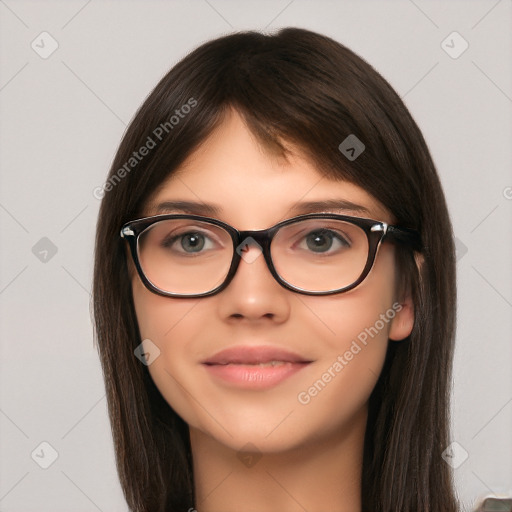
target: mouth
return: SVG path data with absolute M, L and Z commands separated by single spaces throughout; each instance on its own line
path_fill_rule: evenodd
M 272 361 L 256 363 L 240 361 L 236 362 L 218 363 L 205 363 L 203 364 L 210 365 L 228 366 L 231 365 L 255 366 L 264 367 L 272 367 L 279 366 L 290 362 L 288 361 L 272 360 Z
M 312 361 L 290 351 L 271 346 L 241 346 L 237 347 L 233 347 L 220 351 L 210 358 L 204 361 L 203 364 L 210 365 L 226 365 L 230 364 L 241 365 L 269 365 L 283 363 L 310 363 Z
M 226 349 L 216 354 L 212 357 L 202 362 L 202 364 L 210 375 L 216 379 L 228 384 L 247 389 L 265 389 L 274 386 L 295 374 L 313 362 L 313 361 L 286 350 L 265 346 L 245 346 Z

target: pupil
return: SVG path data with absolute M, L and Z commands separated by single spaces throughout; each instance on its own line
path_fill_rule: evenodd
M 182 246 L 186 251 L 187 249 L 188 248 L 193 249 L 197 249 L 201 250 L 203 248 L 204 244 L 204 238 L 198 233 L 193 233 L 188 235 L 182 239 Z
M 322 241 L 326 241 L 327 239 L 328 245 L 325 249 L 329 249 L 332 243 L 332 236 L 322 232 L 318 233 L 318 231 L 316 234 L 312 235 L 311 234 L 312 238 L 308 238 L 308 248 L 313 249 L 318 248 L 322 249 Z M 311 241 L 309 240 L 314 240 L 314 245 L 309 243 Z

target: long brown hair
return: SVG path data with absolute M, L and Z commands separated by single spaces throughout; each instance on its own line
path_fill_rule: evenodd
M 375 69 L 339 42 L 305 29 L 287 28 L 271 35 L 254 32 L 238 32 L 209 41 L 188 54 L 161 79 L 134 117 L 118 148 L 105 186 L 97 224 L 93 292 L 95 334 L 102 363 L 119 478 L 129 507 L 136 512 L 185 511 L 194 506 L 194 485 L 187 425 L 162 398 L 147 370 L 134 355 L 134 350 L 141 342 L 133 303 L 126 251 L 118 232 L 124 223 L 139 217 L 152 194 L 221 122 L 228 108 L 235 108 L 268 151 L 286 154 L 284 141 L 298 145 L 327 178 L 347 180 L 365 189 L 389 209 L 398 224 L 419 230 L 423 243 L 423 263 L 419 268 L 411 251 L 396 251 L 402 290 L 411 292 L 416 312 L 412 334 L 402 342 L 390 343 L 384 368 L 370 399 L 364 451 L 362 490 L 362 511 L 383 512 L 452 512 L 458 510 L 450 468 L 441 455 L 449 443 L 449 404 L 455 324 L 455 258 L 451 224 L 439 179 L 423 136 L 398 95 Z M 364 143 L 366 149 L 352 162 L 337 147 L 351 133 Z M 136 161 L 129 159 L 143 146 L 152 147 Z

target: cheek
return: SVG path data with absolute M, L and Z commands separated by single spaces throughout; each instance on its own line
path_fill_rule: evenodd
M 142 340 L 149 339 L 158 346 L 161 351 L 165 351 L 165 342 L 166 336 L 170 333 L 180 314 L 184 316 L 185 312 L 180 308 L 170 308 L 169 304 L 173 299 L 160 296 L 147 290 L 138 277 L 139 276 L 135 276 L 132 281 L 132 290 L 135 310 L 140 333 Z
M 304 297 L 300 299 L 305 304 L 303 315 L 309 317 L 309 331 L 319 343 L 319 349 L 322 356 L 321 361 L 316 370 L 298 396 L 298 400 L 311 415 L 320 415 L 327 410 L 332 412 L 324 424 L 325 428 L 334 427 L 348 418 L 365 404 L 374 388 L 383 367 L 389 342 L 388 335 L 392 321 L 399 306 L 394 302 L 394 271 L 393 252 L 388 250 L 381 253 L 372 272 L 360 286 L 353 290 L 344 294 L 321 297 Z
M 194 366 L 200 358 L 199 350 L 195 346 L 193 340 L 200 340 L 208 337 L 204 330 L 205 308 L 209 305 L 199 299 L 179 299 L 162 297 L 147 290 L 137 277 L 133 279 L 132 288 L 136 314 L 142 341 L 148 339 L 158 347 L 159 354 L 148 367 L 149 372 L 156 386 L 164 398 L 182 418 L 189 423 L 195 423 L 194 418 L 198 415 L 192 411 L 194 403 L 190 397 L 196 394 L 194 386 L 188 375 L 190 368 Z
M 183 322 L 187 325 L 187 329 L 191 329 L 191 325 L 187 323 L 187 318 L 198 304 L 200 303 L 200 299 L 180 299 L 164 297 L 151 292 L 145 287 L 136 275 L 132 281 L 132 290 L 136 315 L 139 328 L 142 339 L 148 338 L 158 344 L 161 350 L 165 350 L 167 342 L 176 337 L 174 333 L 182 327 L 179 324 Z
M 389 247 L 383 247 L 372 270 L 363 283 L 353 290 L 342 294 L 321 297 L 303 296 L 299 299 L 305 306 L 303 316 L 307 318 L 310 326 L 316 332 L 316 338 L 324 340 L 324 344 L 331 350 L 338 351 L 348 349 L 352 340 L 359 340 L 364 344 L 365 338 L 382 340 L 387 341 L 392 318 L 395 314 L 393 306 L 395 291 L 394 287 L 395 275 L 393 253 Z M 384 350 L 387 344 L 383 342 Z

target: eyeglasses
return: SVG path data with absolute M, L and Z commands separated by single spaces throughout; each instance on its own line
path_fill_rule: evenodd
M 249 264 L 262 253 L 269 270 L 278 283 L 289 290 L 308 295 L 329 295 L 348 291 L 359 285 L 368 275 L 374 263 L 379 246 L 384 240 L 408 246 L 415 250 L 421 250 L 420 234 L 416 231 L 370 219 L 327 213 L 313 213 L 290 218 L 264 230 L 240 231 L 217 219 L 195 215 L 167 214 L 143 218 L 122 225 L 120 236 L 128 241 L 132 257 L 141 280 L 150 291 L 167 297 L 202 297 L 214 295 L 227 287 L 235 275 L 241 259 Z M 249 250 L 251 246 L 259 248 L 261 252 Z

